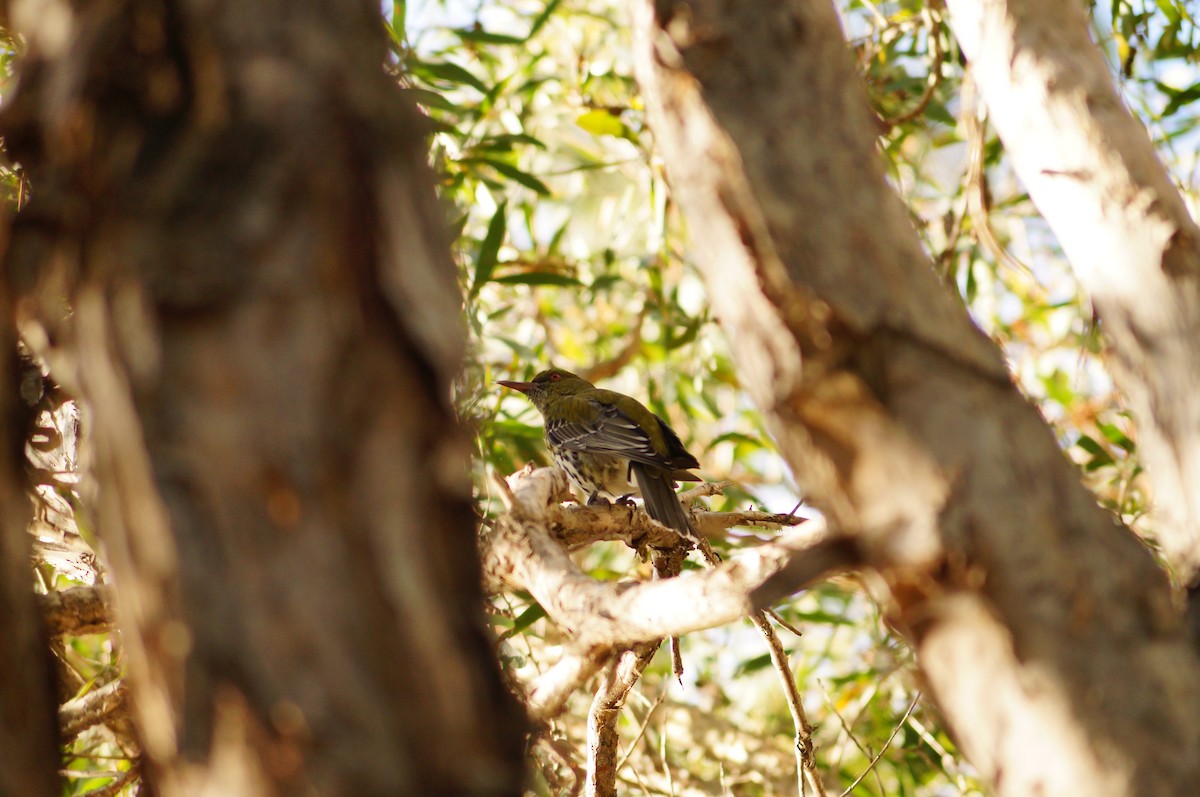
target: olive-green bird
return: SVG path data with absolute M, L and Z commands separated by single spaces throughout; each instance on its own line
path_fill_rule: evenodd
M 567 473 L 572 483 L 586 496 L 589 504 L 605 499 L 621 500 L 640 493 L 650 517 L 694 540 L 696 533 L 675 492 L 675 481 L 701 481 L 688 470 L 700 466 L 668 424 L 630 396 L 597 387 L 581 377 L 564 370 L 553 368 L 538 373 L 531 382 L 499 380 L 500 385 L 525 393 L 545 419 L 545 441 L 556 465 Z

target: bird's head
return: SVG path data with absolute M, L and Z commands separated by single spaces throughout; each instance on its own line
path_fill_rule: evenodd
M 499 380 L 498 384 L 518 391 L 524 394 L 541 410 L 548 401 L 558 397 L 574 395 L 595 387 L 591 383 L 575 374 L 558 368 L 550 368 L 539 373 L 529 382 Z

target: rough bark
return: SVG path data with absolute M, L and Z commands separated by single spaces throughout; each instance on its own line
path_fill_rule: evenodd
M 938 280 L 884 175 L 875 147 L 875 127 L 831 4 L 814 0 L 770 0 L 750 14 L 731 14 L 723 2 L 634 1 L 636 69 L 674 194 L 690 222 L 698 262 L 747 387 L 771 420 L 778 442 L 809 496 L 890 584 L 894 620 L 912 639 L 931 692 L 967 755 L 1000 795 L 1175 795 L 1193 790 L 1200 767 L 1200 663 L 1186 637 L 1165 577 L 1136 539 L 1094 504 L 1037 412 L 1011 384 L 1000 355 Z
M 7 144 L 29 173 L 36 194 L 20 217 L 7 267 L 24 280 L 23 326 L 44 342 L 51 368 L 89 403 L 99 495 L 95 517 L 112 570 L 134 714 L 155 794 L 518 794 L 523 723 L 501 680 L 484 626 L 464 444 L 447 399 L 462 346 L 453 270 L 424 160 L 423 126 L 383 70 L 384 42 L 377 5 L 365 0 L 224 3 L 201 0 L 116 0 L 82 5 L 68 19 L 13 14 L 31 49 L 2 125 Z M 60 315 L 64 293 L 73 312 Z
M 1196 399 L 1196 385 L 1200 383 L 1200 234 L 1140 122 L 1131 115 L 1118 96 L 1101 53 L 1090 41 L 1085 6 L 1071 0 L 948 0 L 949 22 L 961 45 L 1011 161 L 1034 202 L 1053 229 L 1100 318 L 1117 384 L 1136 415 L 1140 450 L 1152 488 L 1158 540 L 1184 584 L 1200 577 L 1200 403 Z
M 4 764 L 0 765 L 0 797 L 49 797 L 62 791 L 57 774 L 59 763 L 56 717 L 57 708 L 49 641 L 39 618 L 30 565 L 30 538 L 27 532 L 31 503 L 25 491 L 24 431 L 32 421 L 18 394 L 18 372 L 15 335 L 6 281 L 0 276 L 0 749 Z

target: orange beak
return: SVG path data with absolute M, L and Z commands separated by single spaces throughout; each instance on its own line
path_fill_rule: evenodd
M 530 382 L 526 382 L 503 380 L 498 380 L 497 384 L 516 390 L 523 393 L 527 393 L 534 387 L 534 383 Z

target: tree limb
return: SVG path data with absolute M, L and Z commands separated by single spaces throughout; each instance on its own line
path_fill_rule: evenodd
M 1200 748 L 1200 667 L 1161 572 L 1138 541 L 1095 504 L 1039 414 L 1014 388 L 999 352 L 937 278 L 877 157 L 876 127 L 831 2 L 765 0 L 750 14 L 736 14 L 718 0 L 629 1 L 634 13 L 635 69 L 673 193 L 689 221 L 697 260 L 745 386 L 761 409 L 806 495 L 889 586 L 892 620 L 911 637 L 932 694 L 972 762 L 1002 797 L 1037 792 L 1118 797 L 1187 793 L 1200 775 L 1198 756 L 1162 756 L 1161 750 Z
M 1083 288 L 1089 293 L 1103 325 L 1115 379 L 1137 417 L 1140 449 L 1154 490 L 1158 540 L 1184 583 L 1200 576 L 1200 402 L 1196 402 L 1196 386 L 1200 381 L 1200 232 L 1157 155 L 1143 125 L 1129 113 L 1117 92 L 1104 59 L 1091 40 L 1085 8 L 1072 0 L 947 0 L 948 22 L 971 63 L 973 75 L 1021 181 L 1060 241 Z
M 724 562 L 714 570 L 648 582 L 600 582 L 583 573 L 555 537 L 547 517 L 552 516 L 566 478 L 560 470 L 544 468 L 522 477 L 514 489 L 513 510 L 499 520 L 484 540 L 484 574 L 486 587 L 493 592 L 506 587 L 527 589 L 555 622 L 567 630 L 581 648 L 626 646 L 722 625 L 749 614 L 754 609 L 747 594 L 780 568 L 794 551 L 807 549 L 822 537 L 823 523 L 814 520 L 768 544 Z
M 109 588 L 104 586 L 76 587 L 47 593 L 39 596 L 41 614 L 49 635 L 54 636 L 92 634 L 110 631 L 114 623 L 111 604 L 112 598 Z
M 123 718 L 128 715 L 128 688 L 123 678 L 96 688 L 78 698 L 65 703 L 59 710 L 59 721 L 62 737 L 66 740 L 71 740 L 90 727 Z
M 619 748 L 616 724 L 629 692 L 660 646 L 660 641 L 639 644 L 623 652 L 607 673 L 598 688 L 588 714 L 588 760 L 585 797 L 616 797 L 617 756 Z

